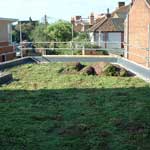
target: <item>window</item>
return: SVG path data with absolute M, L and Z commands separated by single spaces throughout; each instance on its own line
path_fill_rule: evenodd
M 5 62 L 6 60 L 6 55 L 2 55 L 2 62 Z

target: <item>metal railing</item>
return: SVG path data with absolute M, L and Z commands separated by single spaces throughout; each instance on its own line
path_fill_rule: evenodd
M 136 57 L 136 58 L 141 60 L 143 63 L 143 65 L 150 67 L 150 50 L 149 48 L 145 48 L 141 46 L 137 45 L 132 45 L 122 42 L 112 41 L 114 42 L 107 42 L 101 41 L 100 43 L 94 42 L 79 42 L 71 41 L 69 42 L 24 42 L 20 43 L 20 46 L 17 53 L 20 53 L 17 55 L 21 57 L 30 56 L 34 56 L 53 55 L 112 55 L 112 54 L 120 56 L 124 56 L 129 55 L 126 57 L 128 60 L 128 56 Z M 140 53 L 136 53 L 131 51 L 126 50 L 126 46 L 127 47 L 134 48 L 139 50 Z M 6 53 L 0 54 L 0 57 L 4 55 L 6 56 L 12 54 L 14 54 L 14 52 L 10 52 Z M 125 48 L 122 48 L 123 45 Z M 143 52 L 143 56 L 142 54 Z
M 88 51 L 96 51 L 98 55 L 99 54 L 110 53 L 118 54 L 119 55 L 123 55 L 124 49 L 121 48 L 121 44 L 123 43 L 115 42 L 107 42 L 107 48 L 103 47 L 95 42 L 60 42 L 22 42 L 21 45 L 21 51 L 23 56 L 29 54 L 26 54 L 24 53 L 28 51 L 28 53 L 31 52 L 34 54 L 35 53 L 43 55 L 43 54 L 46 55 L 56 54 L 61 55 L 61 54 L 74 55 L 78 54 L 79 55 L 84 55 L 88 53 Z M 117 45 L 117 47 L 114 46 Z M 106 44 L 105 42 L 104 44 Z

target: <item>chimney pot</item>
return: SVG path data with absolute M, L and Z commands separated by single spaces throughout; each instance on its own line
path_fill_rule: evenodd
M 107 9 L 107 17 L 110 17 L 111 15 L 108 7 Z
M 96 22 L 95 21 L 94 13 L 91 13 L 90 18 L 90 25 L 92 25 Z
M 123 6 L 125 6 L 125 2 L 118 2 L 118 6 L 119 8 Z
M 81 16 L 75 16 L 75 20 L 80 20 L 81 18 Z
M 71 19 L 71 23 L 74 24 L 75 24 L 75 20 L 73 16 Z

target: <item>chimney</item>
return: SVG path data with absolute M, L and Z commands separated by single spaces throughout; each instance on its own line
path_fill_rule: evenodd
M 90 18 L 90 25 L 93 25 L 95 22 L 94 13 L 91 13 Z
M 73 16 L 71 19 L 71 24 L 75 25 L 73 24 L 75 24 L 75 20 Z
M 133 5 L 135 0 L 131 0 L 131 5 Z
M 77 21 L 81 20 L 81 16 L 75 16 L 75 21 Z
M 106 16 L 109 17 L 111 17 L 111 15 L 109 11 L 109 8 L 107 8 L 107 12 Z
M 123 6 L 125 6 L 125 2 L 118 2 L 118 6 L 119 8 Z

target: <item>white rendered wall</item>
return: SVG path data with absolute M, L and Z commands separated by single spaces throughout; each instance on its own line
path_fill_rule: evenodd
M 106 43 L 107 47 L 106 48 L 121 48 L 121 32 L 108 32 L 108 39 Z M 100 37 L 101 41 L 101 45 L 100 43 L 101 47 L 103 47 L 105 48 L 105 44 L 104 34 L 106 33 L 101 33 Z
M 4 41 L 2 42 L 6 41 L 10 41 L 9 40 L 8 36 L 9 38 L 8 33 L 8 24 L 0 21 L 0 41 Z

